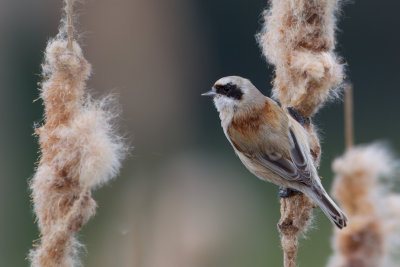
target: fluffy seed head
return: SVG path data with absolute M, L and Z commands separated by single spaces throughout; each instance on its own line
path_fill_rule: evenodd
M 383 144 L 373 144 L 366 146 L 361 146 L 351 149 L 344 155 L 334 161 L 333 168 L 336 174 L 333 190 L 333 194 L 338 200 L 348 216 L 349 226 L 341 231 L 335 231 L 334 242 L 335 253 L 330 260 L 328 267 L 363 266 L 369 267 L 378 266 L 397 266 L 399 262 L 395 263 L 396 259 L 392 257 L 392 252 L 398 250 L 400 242 L 400 214 L 398 210 L 400 203 L 400 196 L 389 190 L 387 182 L 383 183 L 382 177 L 393 177 L 399 164 Z
M 338 61 L 338 57 L 333 53 L 335 42 L 334 36 L 335 24 L 335 17 L 338 6 L 338 1 L 302 0 L 291 1 L 271 0 L 271 8 L 263 13 L 265 22 L 261 32 L 257 37 L 263 52 L 269 63 L 275 66 L 275 74 L 273 94 L 284 106 L 291 106 L 295 108 L 305 117 L 310 117 L 332 96 L 336 95 L 335 90 L 342 81 L 343 77 L 343 67 Z
M 44 83 L 42 83 L 41 96 L 45 107 L 44 124 L 35 130 L 39 138 L 41 156 L 39 164 L 31 184 L 33 202 L 41 234 L 38 246 L 29 253 L 32 266 L 62 266 L 70 267 L 79 265 L 78 250 L 81 246 L 75 237 L 75 233 L 95 214 L 96 203 L 91 196 L 92 189 L 108 181 L 117 175 L 121 166 L 121 161 L 126 151 L 121 138 L 116 134 L 112 121 L 117 115 L 111 107 L 115 104 L 112 97 L 106 97 L 101 100 L 94 100 L 85 93 L 86 81 L 90 75 L 91 67 L 83 56 L 82 51 L 78 44 L 74 41 L 70 48 L 64 34 L 59 34 L 57 38 L 50 40 L 46 49 L 43 70 Z

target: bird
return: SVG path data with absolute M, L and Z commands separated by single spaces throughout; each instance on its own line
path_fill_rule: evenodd
M 223 132 L 241 161 L 250 172 L 262 180 L 271 182 L 284 188 L 293 189 L 304 194 L 314 200 L 332 223 L 341 229 L 347 226 L 347 217 L 330 197 L 322 185 L 311 155 L 308 140 L 308 134 L 304 128 L 291 114 L 292 109 L 283 108 L 274 100 L 264 95 L 247 79 L 237 76 L 230 76 L 222 78 L 215 82 L 210 91 L 202 94 L 202 96 L 211 96 L 220 118 Z

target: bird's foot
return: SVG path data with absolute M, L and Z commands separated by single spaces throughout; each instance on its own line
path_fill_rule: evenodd
M 289 113 L 299 124 L 303 126 L 310 123 L 310 118 L 304 118 L 297 110 L 292 107 L 288 107 L 287 109 Z
M 287 198 L 297 194 L 301 194 L 303 193 L 299 191 L 294 189 L 288 188 L 287 188 L 280 186 L 279 189 L 279 196 L 282 198 Z

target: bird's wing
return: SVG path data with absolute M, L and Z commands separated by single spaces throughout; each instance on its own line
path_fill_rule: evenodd
M 248 129 L 244 127 L 239 128 L 233 124 L 228 128 L 227 132 L 233 146 L 251 160 L 256 163 L 274 172 L 283 178 L 292 181 L 298 182 L 305 185 L 312 185 L 312 175 L 310 169 L 310 162 L 304 151 L 303 139 L 300 139 L 296 134 L 296 129 L 292 126 L 290 121 L 286 114 L 282 111 L 277 114 L 276 123 L 275 127 L 271 127 L 271 123 L 275 123 L 271 119 L 271 114 L 268 114 L 268 121 L 264 121 L 265 115 L 262 115 L 262 122 L 259 127 Z
M 312 185 L 312 179 L 309 165 L 308 160 L 304 153 L 301 145 L 298 141 L 294 133 L 292 127 L 289 131 L 290 147 L 289 154 L 289 158 L 285 157 L 281 154 L 277 152 L 270 152 L 264 151 L 255 156 L 255 161 L 263 166 L 273 171 L 282 177 L 286 179 L 291 181 L 295 181 L 301 183 L 305 185 Z

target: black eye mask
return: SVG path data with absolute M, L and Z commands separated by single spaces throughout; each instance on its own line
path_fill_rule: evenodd
M 230 98 L 237 99 L 235 100 L 239 100 L 242 98 L 243 94 L 243 93 L 239 87 L 238 86 L 231 83 L 229 83 L 225 85 L 217 85 L 215 86 L 216 92 L 217 94 L 224 95 Z

